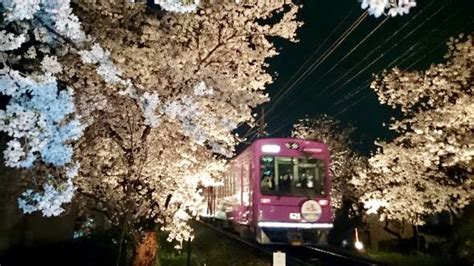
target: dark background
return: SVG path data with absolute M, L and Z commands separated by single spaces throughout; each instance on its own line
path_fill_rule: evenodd
M 297 119 L 324 113 L 335 117 L 345 124 L 350 124 L 358 128 L 353 137 L 358 149 L 366 154 L 373 150 L 375 139 L 389 139 L 394 136 L 382 123 L 388 124 L 391 118 L 400 115 L 398 111 L 379 104 L 376 94 L 368 87 L 373 75 L 393 66 L 412 71 L 426 69 L 433 63 L 443 62 L 443 56 L 447 50 L 446 43 L 450 37 L 463 33 L 473 33 L 474 23 L 474 0 L 417 0 L 417 6 L 407 15 L 392 18 L 368 16 L 316 67 L 318 60 L 364 12 L 356 0 L 325 1 L 319 0 L 304 0 L 298 18 L 305 23 L 297 32 L 299 43 L 292 43 L 282 40 L 274 40 L 282 53 L 268 61 L 270 65 L 269 71 L 274 74 L 274 83 L 266 89 L 271 98 L 270 102 L 264 105 L 268 137 L 284 137 L 288 136 L 293 124 Z M 248 132 L 249 128 L 244 126 L 238 130 L 241 136 Z M 257 135 L 253 129 L 248 135 L 250 143 Z M 260 118 L 261 108 L 258 108 L 254 110 Z M 293 75 L 302 67 L 299 75 Z M 310 71 L 313 63 L 315 67 L 314 71 Z M 307 70 L 306 76 L 300 75 Z M 238 151 L 246 146 L 242 145 Z

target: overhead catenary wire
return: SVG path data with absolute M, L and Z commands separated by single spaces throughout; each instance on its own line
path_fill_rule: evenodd
M 365 12 L 360 15 L 342 35 L 338 37 L 338 39 L 324 52 L 312 63 L 310 67 L 303 72 L 291 85 L 288 89 L 284 90 L 283 88 L 279 90 L 273 101 L 269 104 L 268 108 L 267 113 L 269 113 L 274 110 L 275 107 L 281 99 L 289 93 L 295 86 L 299 82 L 304 78 L 305 78 L 310 74 L 332 53 L 360 24 L 367 16 L 369 13 Z M 253 129 L 249 129 L 243 136 L 248 136 Z M 283 95 L 278 93 L 283 92 Z M 260 118 L 256 121 L 258 121 L 262 118 Z M 326 42 L 329 38 L 324 41 Z M 322 47 L 322 45 L 319 46 Z
M 358 76 L 365 71 L 375 63 L 379 61 L 382 58 L 390 51 L 397 47 L 405 40 L 425 24 L 426 24 L 426 22 L 430 20 L 444 8 L 446 6 L 442 6 L 444 7 L 439 8 L 436 12 L 432 14 L 426 19 L 407 34 L 398 42 L 397 42 L 392 46 L 384 53 L 380 54 L 378 58 L 367 65 L 352 76 L 342 84 L 334 90 L 333 90 L 328 94 L 326 95 L 330 96 L 333 95 L 342 88 L 357 77 Z
M 298 76 L 305 66 L 309 64 L 318 53 L 326 44 L 331 38 L 347 20 L 354 11 L 356 9 L 352 9 L 346 15 L 324 40 L 317 48 L 300 66 L 287 81 L 282 87 L 283 88 L 287 87 L 294 78 Z M 249 135 L 249 133 L 252 129 L 251 127 L 244 135 L 243 139 L 244 138 Z M 274 97 L 278 97 L 278 96 L 283 90 L 284 89 L 280 89 Z M 262 118 L 261 117 L 256 120 L 257 124 Z
M 383 43 L 379 44 L 376 48 L 371 50 L 362 60 L 359 60 L 359 63 L 353 66 L 342 75 L 330 84 L 324 89 L 318 92 L 317 96 L 321 95 L 325 92 L 331 87 L 336 84 L 344 78 L 356 68 L 360 66 L 365 60 L 371 56 L 382 47 L 388 43 L 404 29 L 409 25 L 428 9 L 429 5 L 427 5 L 410 19 L 408 20 L 392 34 L 387 38 L 385 39 Z M 358 45 L 352 49 L 350 53 L 340 60 L 322 77 L 316 82 L 312 84 L 312 87 L 316 85 L 318 82 L 322 81 L 325 76 L 332 71 L 335 67 L 339 65 L 341 61 L 348 57 L 353 50 L 356 50 L 354 49 L 360 45 Z M 375 32 L 373 30 L 371 33 Z
M 371 82 L 373 78 L 372 76 L 364 81 L 355 89 L 350 91 L 350 93 L 342 98 L 342 99 L 338 100 L 333 106 L 335 108 L 341 104 L 351 99 L 361 92 L 364 91 Z M 419 44 L 416 44 L 416 45 L 405 51 L 402 55 L 398 57 L 389 64 L 386 68 L 388 69 L 392 67 L 403 57 L 417 46 Z M 406 60 L 408 58 L 410 58 L 410 56 L 406 56 L 402 62 Z M 330 112 L 331 108 L 327 111 Z
M 366 91 L 367 88 L 370 84 L 374 77 L 370 77 L 370 78 L 361 83 L 362 84 L 355 89 L 350 91 L 351 92 L 350 94 L 345 96 L 341 99 L 336 102 L 328 111 L 330 113 L 331 109 L 335 108 L 345 102 L 353 98 L 361 92 Z M 419 43 L 417 43 L 409 49 L 408 49 L 400 56 L 399 56 L 388 65 L 385 69 L 390 69 L 396 65 L 401 66 L 399 65 L 403 65 L 406 61 L 410 59 L 422 49 L 416 50 L 414 49 L 418 46 L 419 46 Z M 407 54 L 411 52 L 413 49 L 414 51 L 410 55 L 404 56 Z M 408 70 L 409 67 L 404 68 Z
M 346 80 L 343 84 L 336 88 L 336 92 L 342 87 L 346 85 L 352 81 L 358 76 L 359 76 L 366 71 L 373 65 L 381 60 L 388 52 L 392 50 L 399 45 L 410 36 L 417 30 L 422 26 L 426 24 L 426 22 L 439 13 L 443 9 L 447 6 L 445 4 L 437 10 L 437 11 L 430 15 L 428 19 L 426 19 L 402 38 L 402 40 L 397 42 L 394 46 L 390 47 L 385 53 L 381 53 L 378 57 L 356 73 Z M 372 52 L 367 55 L 361 60 L 359 62 L 356 66 L 360 66 L 372 53 L 383 46 L 379 45 Z M 398 30 L 391 34 L 392 35 L 383 43 L 387 43 L 388 39 L 392 39 L 394 36 L 400 32 L 400 30 Z M 352 67 L 350 71 L 346 72 L 345 76 L 357 67 Z M 416 16 L 428 8 L 429 5 L 422 10 Z M 328 95 L 334 95 L 334 91 L 333 91 Z M 406 23 L 402 28 L 409 24 Z M 321 96 L 320 92 L 317 96 Z M 413 19 L 408 22 L 413 22 Z M 267 121 L 272 121 L 272 118 Z M 303 94 L 304 96 L 307 92 Z M 273 115 L 268 115 L 271 117 Z M 330 84 L 333 85 L 334 83 Z
M 412 51 L 421 44 L 417 43 L 411 47 L 404 52 L 389 63 L 386 68 L 390 68 L 397 64 L 401 65 L 413 56 L 417 52 L 412 52 L 411 56 L 405 56 Z M 353 102 L 348 106 L 344 107 L 342 111 L 336 112 L 336 116 L 335 114 L 334 117 L 339 117 L 343 113 L 347 111 L 364 100 L 367 99 L 370 94 L 367 94 Z M 346 99 L 346 101 L 354 97 L 357 93 L 361 91 L 368 86 L 372 77 L 363 82 L 362 84 L 355 89 L 356 93 Z M 287 126 L 291 123 L 291 119 L 280 125 L 277 129 L 269 133 L 270 135 L 275 133 L 279 131 Z M 426 35 L 425 39 L 432 37 L 430 36 L 438 30 L 436 29 L 432 29 L 430 33 Z M 453 14 L 443 21 L 444 24 L 457 14 Z M 430 53 L 425 53 L 424 55 L 414 62 L 414 63 L 421 60 Z M 404 69 L 410 68 L 413 64 L 411 64 Z M 436 47 L 439 48 L 439 45 Z M 433 51 L 437 49 L 431 50 Z
M 329 48 L 322 54 L 318 58 L 317 60 L 312 63 L 310 67 L 303 72 L 286 90 L 281 89 L 279 90 L 284 92 L 278 96 L 274 98 L 273 102 L 270 103 L 267 109 L 268 113 L 272 111 L 281 99 L 287 95 L 300 81 L 304 79 L 316 69 L 327 59 L 329 55 L 331 55 L 350 34 L 355 30 L 368 15 L 368 13 L 364 12 Z
M 290 124 L 291 124 L 292 120 L 290 119 L 285 122 L 285 123 L 281 125 L 276 129 L 275 129 L 268 134 L 271 135 L 279 131 L 284 128 Z M 368 78 L 363 84 L 356 88 L 358 89 L 362 88 L 366 88 L 366 87 L 370 82 L 372 78 Z M 393 61 L 391 62 L 397 61 L 397 60 L 402 57 L 398 57 Z M 364 99 L 366 98 L 365 96 Z M 336 117 L 335 115 L 334 117 Z
M 347 106 L 343 109 L 334 115 L 334 117 L 338 117 L 342 114 L 346 112 L 361 102 L 366 99 L 371 95 L 369 94 L 367 94 L 360 98 L 356 101 Z M 425 52 L 423 56 L 418 57 L 418 59 L 411 63 L 411 64 L 404 68 L 405 70 L 409 69 L 414 65 L 444 45 L 446 44 L 442 43 L 436 46 L 428 52 L 426 54 Z M 403 62 L 399 63 L 402 64 L 402 63 Z
M 268 133 L 270 134 L 268 135 L 272 135 L 288 126 L 292 123 L 291 119 L 290 121 L 288 121 L 276 129 L 275 129 Z
M 294 78 L 298 76 L 305 66 L 309 64 L 318 53 L 326 44 L 331 38 L 347 20 L 354 10 L 351 10 L 343 19 L 331 32 L 329 35 L 318 47 L 311 55 L 311 56 L 306 59 L 303 64 L 301 64 L 297 71 L 293 74 L 281 88 L 274 97 L 277 97 L 290 83 Z M 351 24 L 351 27 L 360 20 L 360 16 L 356 21 Z M 317 59 L 319 60 L 321 56 L 322 55 Z M 342 35 L 338 38 L 339 39 Z
M 425 23 L 426 25 L 426 20 L 430 20 L 433 17 L 438 14 L 440 10 L 439 10 L 433 14 L 427 19 L 423 22 L 421 23 L 422 25 L 418 25 L 412 32 L 419 30 Z M 351 82 L 358 76 L 365 72 L 360 71 L 359 72 L 349 78 L 343 85 L 349 84 L 349 82 Z M 354 94 L 351 89 L 351 93 L 346 99 L 346 96 L 343 100 L 343 103 L 345 100 L 349 100 L 360 92 L 359 88 L 358 86 Z M 343 76 L 339 76 L 339 77 L 338 81 L 334 83 L 336 84 L 343 79 L 348 76 L 351 72 L 349 71 Z M 397 57 L 396 60 L 398 60 L 402 59 L 402 61 L 406 61 L 407 59 L 412 57 L 412 56 L 417 53 L 413 52 L 411 55 L 404 58 Z M 268 114 L 272 119 L 276 117 L 272 114 L 269 113 L 274 110 L 276 105 L 274 105 L 273 108 L 266 112 L 268 113 Z M 355 105 L 359 102 L 365 99 L 367 96 L 363 98 L 359 98 L 356 102 L 355 100 L 351 105 Z M 418 62 L 423 59 L 419 57 L 416 61 L 412 62 L 409 67 L 418 63 Z M 336 91 L 332 91 L 331 95 L 333 95 L 339 91 L 340 91 L 341 87 L 338 87 Z M 289 122 L 278 128 L 277 131 L 289 124 Z M 372 63 L 371 66 L 375 64 L 381 60 L 379 57 L 377 61 Z M 360 66 L 361 63 L 362 65 L 364 60 L 360 60 L 362 61 L 358 61 Z M 412 47 L 408 50 L 404 52 L 410 53 L 410 49 L 414 48 Z M 405 36 L 406 37 L 401 40 L 403 41 L 407 39 L 409 37 Z M 422 11 L 418 12 L 415 16 L 419 15 Z M 365 70 L 369 70 L 370 67 L 366 67 Z M 401 46 L 401 43 L 398 43 L 397 46 Z M 375 52 L 372 49 L 370 54 L 374 54 L 371 52 Z M 415 18 L 413 18 L 409 21 L 411 21 L 415 20 Z M 384 52 L 387 53 L 392 50 L 388 49 L 390 50 Z M 389 39 L 393 39 L 392 35 Z M 273 134 L 274 130 L 269 134 Z M 384 43 L 388 42 L 388 40 L 387 39 Z M 367 55 L 366 58 L 367 58 L 371 55 Z M 440 22 L 441 25 L 444 22 Z M 337 102 L 338 105 L 341 102 Z M 401 31 L 399 29 L 397 32 Z M 357 67 L 353 67 L 354 69 Z M 407 25 L 407 23 L 404 24 Z M 435 30 L 435 28 L 432 29 Z M 328 88 L 330 88 L 329 85 Z M 440 8 L 441 9 L 444 7 Z M 423 56 L 424 57 L 427 55 Z M 279 93 L 281 92 L 280 90 Z
M 420 46 L 420 42 L 418 42 L 408 49 L 401 55 L 391 62 L 385 69 L 389 69 L 395 66 L 395 65 L 402 66 L 407 60 L 411 59 L 414 55 L 419 54 L 425 45 L 421 45 L 421 47 L 407 56 L 406 55 L 416 47 Z M 334 107 L 336 107 L 342 103 L 349 100 L 362 91 L 368 86 L 370 82 L 369 81 L 373 78 L 369 78 L 369 79 L 363 82 L 361 86 L 360 86 L 355 89 L 355 93 L 351 93 L 350 95 L 346 96 L 335 104 Z M 419 56 L 418 59 L 413 62 L 407 66 L 401 69 L 407 70 L 427 56 L 429 54 L 440 48 L 445 43 L 442 42 L 422 56 Z M 433 34 L 438 31 L 435 27 L 427 34 L 424 39 L 431 39 Z M 441 23 L 445 24 L 457 15 L 453 14 L 447 18 Z M 438 32 L 437 36 L 441 35 Z M 352 107 L 356 104 L 351 104 Z M 398 62 L 401 58 L 402 60 Z
M 385 22 L 390 18 L 388 17 L 387 17 L 381 21 L 375 28 L 370 31 L 368 35 L 364 37 L 361 41 L 357 43 L 357 45 L 352 48 L 344 57 L 340 59 L 324 74 L 319 78 L 317 82 L 313 83 L 313 86 L 324 79 L 327 75 L 333 71 L 338 65 L 348 57 L 358 48 L 369 38 L 381 27 L 383 26 Z
M 351 50 L 348 54 L 349 55 L 358 47 L 364 42 L 377 30 L 383 25 L 386 20 L 385 18 L 384 20 L 377 25 L 374 29 L 372 29 L 370 33 L 366 36 L 353 48 Z M 375 51 L 381 47 L 383 46 L 381 45 L 377 46 L 372 52 L 365 56 L 364 59 L 360 61 L 358 65 L 360 65 L 364 60 L 368 58 L 368 56 L 372 55 L 374 51 Z M 395 32 L 389 37 L 389 39 L 394 37 L 393 36 L 399 32 L 401 30 L 399 30 Z M 339 60 L 336 64 L 338 64 L 348 56 L 346 55 L 345 57 Z M 381 54 L 378 59 L 380 59 L 380 57 L 384 54 Z M 325 75 L 329 73 L 331 70 L 327 72 L 326 73 Z M 266 112 L 270 114 L 270 110 Z M 353 66 L 353 68 L 351 70 L 355 68 Z M 363 72 L 359 72 L 359 74 L 361 73 Z M 368 67 L 364 68 L 367 69 Z
M 286 95 L 284 89 L 303 69 L 321 49 L 327 42 L 337 31 L 349 17 L 353 11 L 352 9 L 336 27 L 324 41 L 300 67 L 277 93 L 274 97 L 274 101 L 269 103 L 269 110 L 267 110 L 268 113 L 274 109 L 270 107 L 277 101 L 277 102 Z M 300 75 L 296 81 L 297 82 L 303 77 L 307 74 L 308 70 L 312 68 L 315 62 L 318 62 L 325 59 L 321 59 L 323 56 L 328 55 L 333 52 L 358 25 L 367 17 L 368 13 L 364 11 L 364 13 L 360 15 L 342 35 L 338 37 L 334 43 L 323 53 L 322 53 L 310 67 Z M 251 127 L 243 136 L 242 139 L 244 139 L 250 135 L 256 130 Z M 262 118 L 262 116 L 256 120 L 256 123 L 259 123 Z M 284 94 L 280 96 L 280 94 L 282 91 Z M 295 84 L 293 82 L 292 86 Z
M 428 52 L 427 53 L 426 52 L 424 56 L 420 57 L 416 60 L 406 67 L 406 69 L 410 69 L 415 65 L 420 62 L 420 61 L 426 57 L 426 55 L 430 54 L 437 50 L 443 46 L 446 45 L 446 44 L 442 42 L 442 43 L 439 44 Z

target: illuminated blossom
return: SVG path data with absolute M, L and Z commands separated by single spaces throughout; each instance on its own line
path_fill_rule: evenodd
M 43 186 L 43 192 L 33 192 L 33 190 L 29 189 L 23 193 L 21 197 L 18 200 L 18 204 L 19 208 L 23 210 L 24 213 L 31 213 L 36 211 L 40 211 L 45 217 L 57 216 L 63 213 L 65 210 L 62 208 L 63 204 L 71 202 L 72 198 L 73 198 L 75 189 L 72 180 L 72 178 L 68 178 L 66 182 L 59 187 L 54 187 L 53 185 L 46 183 Z
M 369 14 L 374 16 L 379 17 L 387 12 L 386 14 L 392 16 L 408 14 L 410 9 L 416 6 L 416 0 L 360 0 L 362 9 L 366 9 Z
M 0 74 L 0 92 L 11 98 L 6 108 L 0 112 L 0 129 L 12 137 L 4 152 L 6 164 L 13 167 L 29 168 L 32 174 L 25 179 L 29 186 L 18 200 L 20 208 L 27 213 L 37 211 L 46 216 L 62 214 L 74 193 L 81 212 L 88 212 L 88 207 L 98 210 L 116 227 L 128 222 L 127 232 L 137 236 L 159 224 L 162 230 L 170 230 L 170 238 L 181 241 L 191 236 L 192 229 L 186 222 L 201 212 L 204 200 L 199 188 L 204 184 L 212 184 L 224 169 L 224 162 L 216 158 L 216 153 L 231 155 L 238 140 L 232 132 L 240 124 L 254 122 L 250 110 L 269 99 L 262 90 L 273 81 L 265 62 L 279 53 L 271 41 L 276 36 L 296 42 L 296 29 L 302 24 L 295 19 L 299 6 L 284 2 L 257 3 L 253 6 L 242 6 L 231 3 L 197 6 L 198 2 L 158 1 L 162 9 L 188 13 L 162 12 L 157 16 L 143 4 L 132 4 L 121 1 L 80 0 L 74 2 L 74 15 L 69 1 L 2 1 L 2 15 L 9 20 L 2 20 L 2 39 L 0 46 L 6 63 Z
M 107 83 L 116 84 L 124 81 L 120 78 L 121 72 L 117 68 L 112 62 L 110 58 L 110 52 L 103 49 L 100 45 L 96 43 L 92 47 L 90 51 L 83 50 L 79 52 L 81 56 L 82 61 L 87 64 L 93 64 L 98 65 L 96 71 Z
M 472 36 L 461 36 L 458 40 L 453 39 L 448 43 L 449 49 L 446 63 L 434 65 L 424 71 L 403 72 L 396 68 L 376 78 L 371 87 L 377 94 L 381 103 L 400 108 L 404 116 L 392 122 L 390 128 L 400 135 L 392 141 L 378 143 L 380 149 L 369 159 L 370 169 L 359 173 L 352 181 L 354 185 L 365 191 L 361 198 L 370 212 L 377 211 L 385 219 L 410 221 L 414 224 L 422 224 L 427 216 L 445 211 L 456 213 L 472 201 L 473 193 L 473 176 L 472 169 L 474 154 L 474 100 L 472 88 L 472 67 L 474 60 L 474 47 L 472 43 Z
M 174 12 L 183 13 L 187 13 L 196 11 L 200 3 L 200 0 L 191 0 L 187 1 L 179 0 L 154 0 L 154 3 L 157 4 L 165 10 L 167 11 Z
M 46 73 L 56 74 L 61 72 L 62 71 L 62 67 L 58 61 L 56 56 L 45 56 L 42 61 L 41 64 L 41 69 Z
M 36 12 L 40 11 L 40 6 L 41 0 L 3 0 L 2 3 L 3 8 L 7 11 L 5 17 L 7 21 L 26 20 L 32 19 Z
M 26 41 L 26 37 L 24 34 L 16 35 L 12 33 L 8 33 L 4 30 L 0 30 L 0 51 L 8 51 L 17 49 Z
M 68 119 L 68 116 L 74 112 L 73 92 L 69 90 L 58 91 L 56 79 L 47 76 L 39 77 L 39 82 L 28 77 L 22 77 L 19 72 L 9 69 L 2 69 L 0 73 L 0 93 L 11 97 L 10 103 L 6 106 L 6 110 L 0 112 L 0 130 L 14 138 L 7 143 L 7 148 L 4 153 L 7 166 L 22 168 L 32 167 L 34 162 L 39 156 L 44 162 L 59 166 L 63 166 L 70 161 L 73 151 L 69 141 L 76 140 L 82 135 L 83 127 L 77 119 Z

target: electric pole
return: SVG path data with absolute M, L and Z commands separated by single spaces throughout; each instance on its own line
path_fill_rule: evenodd
M 265 112 L 264 107 L 262 107 L 261 112 L 261 116 L 258 127 L 257 134 L 257 138 L 261 138 L 266 136 L 265 127 L 266 127 L 265 120 Z

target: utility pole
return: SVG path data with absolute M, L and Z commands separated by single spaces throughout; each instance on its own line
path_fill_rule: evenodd
M 265 112 L 264 107 L 262 107 L 261 112 L 261 118 L 259 122 L 259 127 L 257 133 L 257 137 L 259 138 L 264 137 L 266 136 L 265 129 Z
M 187 243 L 187 266 L 190 266 L 191 264 L 191 239 L 189 236 Z

